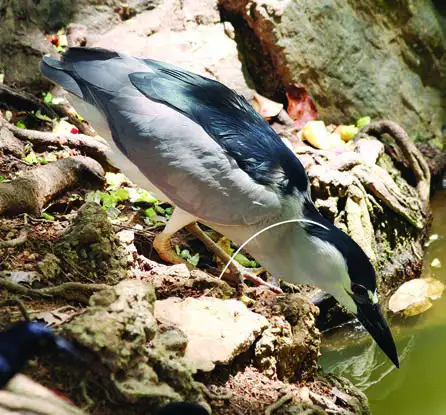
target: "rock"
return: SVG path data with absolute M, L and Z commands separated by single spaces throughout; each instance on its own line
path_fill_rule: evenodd
M 209 297 L 204 297 L 197 299 L 189 298 L 185 300 L 172 298 L 155 302 L 155 316 L 160 321 L 176 327 L 186 334 L 188 342 L 184 357 L 193 371 L 212 371 L 216 364 L 228 365 L 238 355 L 247 350 L 268 325 L 268 321 L 263 317 L 248 310 L 242 302 L 235 300 L 222 300 Z
M 218 80 L 241 93 L 248 99 L 253 99 L 253 92 L 249 86 L 250 80 L 246 80 L 240 60 L 236 42 L 224 32 L 229 28 L 221 23 L 216 0 L 165 0 L 156 8 L 144 12 L 131 19 L 116 26 L 105 34 L 96 38 L 94 45 L 119 51 L 139 57 L 151 58 L 171 63 L 193 72 Z
M 442 27 L 442 18 L 432 3 L 412 2 L 397 3 L 368 0 L 360 2 L 328 2 L 324 0 L 274 0 L 266 2 L 259 0 L 219 0 L 228 18 L 235 26 L 238 41 L 249 70 L 260 93 L 277 100 L 281 88 L 296 84 L 307 88 L 316 101 L 318 112 L 322 119 L 330 123 L 347 124 L 365 115 L 375 118 L 389 118 L 398 122 L 411 134 L 420 139 L 440 137 L 446 104 L 442 96 L 446 83 L 446 35 Z
M 435 300 L 440 298 L 444 290 L 444 286 L 441 282 L 430 277 L 426 278 L 415 279 L 402 284 L 389 300 L 389 310 L 395 313 L 401 312 L 406 316 L 412 316 L 420 314 L 432 307 L 432 302 L 429 300 Z
M 234 297 L 236 293 L 235 289 L 223 280 L 210 275 L 198 269 L 189 270 L 185 264 L 181 264 L 169 266 L 153 263 L 152 269 L 141 276 L 142 279 L 153 284 L 156 290 L 157 299 L 164 299 L 168 297 L 177 297 L 181 298 L 201 296 L 207 292 L 212 291 L 212 298 L 229 299 Z
M 338 411 L 334 413 L 349 415 L 369 415 L 368 400 L 364 392 L 363 392 L 351 383 L 348 379 L 330 374 L 328 374 L 321 377 L 321 381 L 322 381 L 331 387 L 331 391 L 327 391 L 327 395 L 331 395 L 332 401 L 338 407 Z M 347 407 L 348 409 L 339 410 L 340 405 L 343 408 Z M 316 403 L 313 397 L 311 398 L 316 405 Z
M 254 308 L 257 312 L 268 315 L 269 327 L 263 332 L 254 349 L 254 360 L 257 368 L 270 378 L 277 378 L 287 381 L 293 381 L 301 379 L 303 372 L 307 375 L 315 372 L 317 367 L 316 362 L 319 354 L 320 340 L 320 334 L 315 326 L 315 322 L 318 312 L 316 307 L 305 297 L 299 294 L 288 294 L 279 296 L 267 297 L 258 301 Z
M 91 45 L 95 38 L 120 22 L 120 16 L 113 10 L 121 4 L 121 0 L 81 0 L 74 2 L 67 0 L 43 0 L 35 1 L 19 0 L 14 2 L 6 1 L 0 1 L 1 18 L 0 33 L 0 66 L 4 65 L 6 69 L 5 84 L 26 88 L 30 91 L 36 92 L 49 88 L 50 83 L 42 78 L 39 69 L 39 63 L 42 56 L 48 53 L 56 54 L 55 48 L 45 39 L 44 32 L 54 32 L 72 22 L 84 24 L 88 29 L 89 44 Z M 125 2 L 138 13 L 154 7 L 161 0 L 130 0 Z
M 216 0 L 133 0 L 126 2 L 136 15 L 128 20 L 122 22 L 116 9 L 122 5 L 120 0 L 111 0 L 103 3 L 92 0 L 81 0 L 75 4 L 67 0 L 43 0 L 27 4 L 22 0 L 6 7 L 6 17 L 0 29 L 0 63 L 8 67 L 5 83 L 27 88 L 36 92 L 49 86 L 48 82 L 42 78 L 38 68 L 41 56 L 47 53 L 56 54 L 55 49 L 43 36 L 43 31 L 53 31 L 70 23 L 70 30 L 82 24 L 87 30 L 87 35 L 82 33 L 73 40 L 79 44 L 104 47 L 120 51 L 136 56 L 163 60 L 220 81 L 241 93 L 248 99 L 253 99 L 252 83 L 242 65 L 236 43 L 226 32 L 231 31 L 230 22 L 225 25 L 221 22 Z M 21 21 L 16 17 L 20 10 L 24 10 L 25 17 Z
M 58 264 L 64 272 L 71 274 L 73 280 L 95 282 L 116 283 L 127 275 L 128 252 L 121 246 L 106 212 L 98 205 L 94 203 L 86 203 L 79 209 L 78 214 L 70 227 L 60 239 L 55 243 L 54 253 L 61 263 L 55 263 L 54 268 Z M 45 269 L 49 268 L 48 261 Z
M 109 290 L 99 292 L 91 297 L 88 310 L 63 326 L 63 334 L 69 338 L 74 339 L 87 350 L 95 356 L 92 368 L 96 375 L 101 377 L 100 383 L 105 384 L 110 393 L 117 394 L 119 402 L 127 402 L 136 405 L 153 408 L 160 406 L 170 401 L 186 400 L 191 401 L 199 401 L 203 400 L 200 386 L 192 379 L 192 373 L 184 356 L 187 340 L 184 334 L 177 328 L 163 324 L 158 325 L 153 313 L 155 299 L 154 286 L 141 281 L 127 280 L 120 283 Z
M 54 279 L 60 275 L 61 269 L 60 264 L 61 262 L 59 258 L 53 254 L 47 253 L 42 260 L 43 261 L 38 262 L 36 267 L 40 274 L 42 274 L 46 279 L 50 281 Z
M 417 146 L 423 155 L 426 159 L 428 163 L 431 174 L 432 179 L 431 180 L 432 186 L 434 186 L 441 183 L 442 179 L 443 179 L 446 166 L 446 152 L 442 151 L 438 148 L 434 147 L 424 143 L 417 143 Z M 445 140 L 446 134 L 444 134 L 441 142 Z M 437 147 L 442 147 L 442 144 Z

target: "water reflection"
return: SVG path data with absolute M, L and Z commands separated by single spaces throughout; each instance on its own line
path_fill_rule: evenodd
M 373 342 L 359 350 L 352 350 L 348 355 L 343 358 L 339 359 L 339 352 L 331 352 L 326 350 L 324 354 L 323 363 L 324 367 L 328 370 L 342 376 L 347 377 L 357 386 L 364 391 L 383 380 L 387 376 L 398 369 L 384 356 L 375 342 Z M 414 346 L 417 335 L 412 335 L 404 344 L 398 343 L 399 356 L 401 365 L 403 365 L 406 358 Z M 331 355 L 335 353 L 338 355 Z
M 442 299 L 433 302 L 433 307 L 420 316 L 404 319 L 394 319 L 390 322 L 401 361 L 401 369 L 396 369 L 368 336 L 356 327 L 345 327 L 325 337 L 321 364 L 326 369 L 348 378 L 356 385 L 367 392 L 373 415 L 420 415 L 424 414 L 435 415 L 446 415 L 446 292 Z M 446 190 L 436 195 L 433 201 L 434 219 L 432 233 L 438 234 L 438 238 L 431 243 L 426 254 L 424 275 L 434 277 L 446 284 Z M 443 265 L 439 268 L 429 266 L 435 258 Z

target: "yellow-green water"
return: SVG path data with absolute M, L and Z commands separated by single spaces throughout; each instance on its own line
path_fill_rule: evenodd
M 347 377 L 367 394 L 373 415 L 446 415 L 446 290 L 442 298 L 434 302 L 433 307 L 421 315 L 408 319 L 391 321 L 391 325 L 401 360 L 400 370 L 393 368 L 381 351 L 371 342 L 370 338 L 359 331 L 352 331 L 351 327 L 336 331 L 325 339 L 321 364 L 326 369 Z M 426 252 L 424 275 L 440 279 L 446 286 L 446 190 L 436 193 L 433 202 L 434 219 L 432 233 L 439 235 L 439 239 L 431 243 Z M 442 268 L 434 268 L 429 265 L 437 257 L 442 263 Z

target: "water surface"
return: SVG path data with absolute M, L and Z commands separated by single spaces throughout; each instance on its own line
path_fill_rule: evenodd
M 446 290 L 442 298 L 434 302 L 433 307 L 420 316 L 402 320 L 392 320 L 391 325 L 401 360 L 401 369 L 395 369 L 380 350 L 360 330 L 354 331 L 351 327 L 339 330 L 326 338 L 321 363 L 324 368 L 349 378 L 352 382 L 365 391 L 368 396 L 373 415 L 446 415 Z M 433 202 L 434 219 L 432 233 L 438 235 L 439 239 L 431 243 L 426 252 L 424 275 L 440 279 L 446 286 L 446 190 L 436 193 Z M 438 258 L 443 265 L 440 269 L 429 266 L 434 258 Z

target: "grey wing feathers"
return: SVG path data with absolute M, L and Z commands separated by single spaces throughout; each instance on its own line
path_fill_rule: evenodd
M 157 188 L 179 207 L 203 221 L 229 225 L 256 223 L 270 216 L 278 215 L 281 210 L 280 199 L 273 189 L 257 182 L 239 166 L 226 150 L 198 124 L 178 110 L 145 96 L 130 82 L 129 76 L 136 72 L 153 73 L 158 62 L 152 61 L 152 68 L 143 60 L 103 50 L 75 48 L 67 52 L 60 63 L 45 58 L 42 63 L 42 72 L 52 80 L 96 107 L 106 119 L 117 147 L 139 170 Z M 179 99 L 188 99 L 187 95 L 180 94 Z M 138 182 L 133 176 L 129 178 Z

